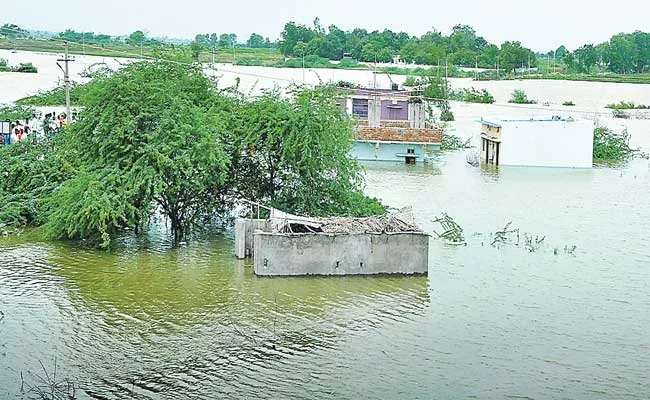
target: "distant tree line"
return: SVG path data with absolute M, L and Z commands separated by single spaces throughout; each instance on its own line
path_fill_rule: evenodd
M 586 44 L 572 52 L 566 50 L 564 46 L 557 50 L 562 50 L 561 54 L 549 52 L 549 54 L 562 59 L 568 72 L 577 73 L 589 73 L 605 71 L 622 74 L 639 73 L 650 73 L 650 33 L 636 31 L 632 33 L 620 33 L 612 36 L 609 41 L 597 45 L 591 44 Z
M 564 45 L 548 52 L 536 54 L 518 41 L 506 41 L 499 46 L 489 43 L 468 25 L 455 25 L 448 36 L 434 29 L 419 37 L 412 36 L 407 33 L 388 30 L 370 32 L 359 27 L 347 32 L 331 24 L 326 30 L 317 17 L 312 27 L 290 22 L 286 23 L 278 41 L 272 41 L 257 33 L 252 33 L 246 42 L 239 43 L 236 33 L 209 33 L 195 35 L 194 42 L 202 47 L 217 47 L 228 48 L 242 46 L 254 48 L 279 48 L 285 57 L 315 56 L 332 60 L 340 60 L 347 56 L 356 60 L 368 62 L 390 62 L 398 55 L 403 62 L 427 65 L 449 65 L 488 68 L 499 68 L 503 71 L 511 71 L 516 68 L 535 67 L 539 65 L 539 57 L 553 58 L 564 64 L 564 71 L 570 73 L 584 73 L 607 72 L 625 74 L 650 72 L 650 33 L 638 31 L 613 35 L 609 41 L 599 44 L 586 44 L 571 52 Z M 55 37 L 73 42 L 96 44 L 125 43 L 133 45 L 161 45 L 162 41 L 148 37 L 141 29 L 126 36 L 113 36 L 88 32 L 78 32 L 68 29 Z M 15 39 L 30 38 L 29 32 L 14 24 L 6 23 L 0 27 L 0 37 Z
M 282 33 L 279 47 L 285 56 L 316 55 L 334 60 L 340 60 L 346 55 L 358 60 L 369 62 L 391 62 L 397 54 L 403 62 L 430 65 L 443 65 L 478 66 L 484 68 L 494 68 L 498 65 L 504 70 L 511 70 L 517 67 L 534 67 L 537 61 L 534 51 L 524 47 L 518 41 L 508 41 L 499 46 L 489 43 L 471 27 L 466 25 L 456 25 L 447 37 L 434 29 L 418 38 L 407 33 L 388 30 L 369 32 L 365 29 L 357 28 L 346 32 L 333 25 L 324 30 L 317 17 L 313 28 L 291 22 L 286 24 Z

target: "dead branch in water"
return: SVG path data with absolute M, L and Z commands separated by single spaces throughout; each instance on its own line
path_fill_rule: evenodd
M 54 370 L 51 378 L 43 363 L 39 360 L 42 369 L 45 376 L 44 377 L 34 373 L 39 382 L 32 386 L 25 383 L 22 371 L 21 372 L 21 393 L 26 394 L 30 398 L 34 398 L 46 400 L 73 400 L 77 399 L 76 391 L 76 387 L 74 383 L 67 379 L 62 382 L 57 382 L 57 363 L 55 358 L 54 365 Z M 27 387 L 27 391 L 25 393 L 25 387 Z
M 519 229 L 510 229 L 511 224 L 512 226 L 512 221 L 509 221 L 502 230 L 496 231 L 493 235 L 493 240 L 490 246 L 495 246 L 498 244 L 505 244 L 511 242 L 510 236 L 516 233 L 517 237 L 517 246 L 519 243 Z
M 453 244 L 460 245 L 466 244 L 463 234 L 463 229 L 450 216 L 445 213 L 443 213 L 441 217 L 437 218 L 432 222 L 440 224 L 443 229 L 443 233 L 439 233 L 433 230 L 437 237 Z

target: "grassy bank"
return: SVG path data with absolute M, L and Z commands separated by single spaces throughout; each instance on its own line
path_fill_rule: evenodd
M 245 47 L 225 48 L 217 47 L 215 48 L 203 48 L 198 59 L 203 63 L 232 63 L 236 65 L 294 68 L 303 68 L 303 58 L 286 59 L 278 48 L 249 48 Z M 191 61 L 189 45 L 170 45 L 172 44 L 136 46 L 124 43 L 96 44 L 86 44 L 69 42 L 69 52 L 73 54 L 109 57 L 127 57 L 134 58 L 143 57 L 166 58 Z M 549 73 L 538 73 L 536 74 L 508 75 L 500 74 L 499 79 L 505 80 L 524 79 L 535 79 L 644 84 L 650 84 L 650 73 L 642 74 L 619 74 L 607 73 L 585 74 Z M 392 66 L 377 68 L 381 72 L 393 75 L 410 76 L 430 76 L 460 78 L 474 78 L 474 71 L 462 70 L 454 66 L 407 68 Z M 0 38 L 0 49 L 23 51 L 44 52 L 61 54 L 65 48 L 61 40 L 39 40 L 29 39 L 21 40 Z M 339 63 L 334 63 L 325 58 L 314 56 L 306 56 L 304 62 L 305 68 L 322 68 L 360 70 L 373 70 L 372 66 L 360 63 L 355 60 L 344 60 Z M 482 80 L 492 80 L 496 79 L 494 71 L 485 71 L 480 74 Z
M 556 80 L 578 81 L 595 82 L 625 83 L 640 84 L 650 84 L 650 74 L 620 74 L 605 73 L 601 74 L 545 74 L 523 75 L 514 77 L 511 79 L 533 79 Z

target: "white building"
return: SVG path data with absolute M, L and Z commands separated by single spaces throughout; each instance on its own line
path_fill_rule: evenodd
M 593 137 L 594 125 L 592 121 L 554 116 L 547 119 L 538 118 L 524 119 L 502 119 L 480 120 L 482 125 L 480 146 L 482 163 L 509 166 L 528 166 L 578 168 L 591 168 L 593 164 Z

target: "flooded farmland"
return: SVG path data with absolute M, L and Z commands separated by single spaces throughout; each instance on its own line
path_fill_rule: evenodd
M 647 375 L 650 368 L 650 238 L 647 225 L 650 217 L 650 164 L 641 158 L 620 166 L 599 166 L 590 170 L 519 168 L 484 169 L 467 166 L 463 151 L 437 155 L 430 164 L 410 166 L 393 163 L 366 164 L 366 192 L 395 208 L 411 205 L 422 228 L 432 234 L 439 227 L 432 221 L 445 212 L 464 228 L 467 246 L 450 246 L 432 237 L 428 277 L 257 278 L 248 262 L 234 260 L 232 241 L 227 234 L 209 236 L 174 249 L 166 239 L 166 232 L 155 229 L 143 240 L 123 239 L 113 252 L 91 250 L 73 244 L 44 242 L 25 236 L 0 238 L 0 398 L 21 398 L 23 392 L 52 380 L 74 383 L 79 399 L 209 399 L 213 398 L 370 399 L 488 398 L 645 399 L 650 391 Z M 454 104 L 457 121 L 449 127 L 462 137 L 474 137 L 480 116 L 555 112 L 562 100 L 573 100 L 577 105 L 572 112 L 591 113 L 611 128 L 630 130 L 633 145 L 650 150 L 650 121 L 609 119 L 604 104 L 621 100 L 650 103 L 648 86 L 537 81 L 480 83 L 455 79 L 453 85 L 487 87 L 500 103 L 493 106 Z M 301 71 L 235 67 L 241 73 L 242 85 L 255 90 L 281 82 L 259 77 L 276 74 L 286 80 L 301 80 Z M 535 249 L 513 243 L 492 246 L 492 234 L 510 222 L 524 235 L 545 238 Z M 35 91 L 56 84 L 56 74 L 47 72 L 51 56 L 29 56 L 44 74 L 20 79 L 36 80 L 15 84 Z M 527 110 L 506 105 L 508 95 L 516 86 L 543 103 Z M 369 80 L 369 72 L 316 71 L 324 79 Z M 0 73 L 4 89 L 13 82 Z M 222 70 L 224 83 L 233 76 Z M 20 97 L 15 90 L 7 99 Z

